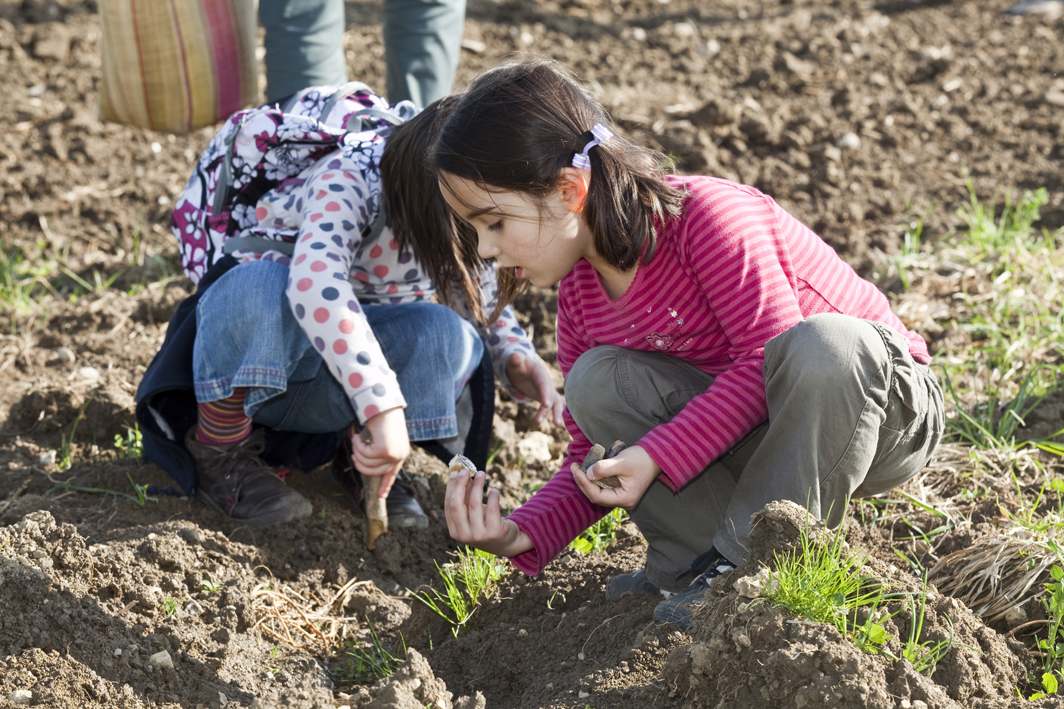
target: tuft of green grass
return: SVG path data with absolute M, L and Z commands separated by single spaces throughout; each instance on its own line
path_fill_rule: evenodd
M 602 552 L 609 548 L 616 541 L 618 529 L 628 520 L 628 513 L 622 508 L 615 508 L 583 532 L 570 543 L 570 548 L 582 555 L 587 555 Z
M 1014 204 L 1011 197 L 1006 197 L 1004 206 L 999 210 L 991 206 L 987 206 L 978 199 L 971 180 L 966 183 L 969 195 L 969 203 L 958 211 L 959 218 L 967 225 L 967 240 L 978 248 L 988 251 L 997 251 L 1023 246 L 1029 241 L 1034 225 L 1040 217 L 1040 210 L 1048 201 L 1048 191 L 1044 188 L 1024 192 Z
M 922 255 L 922 241 L 924 225 L 923 220 L 915 220 L 904 233 L 901 247 L 892 260 L 895 271 L 901 283 L 903 290 L 909 290 L 912 284 L 912 269 Z
M 1033 496 L 1014 474 L 1013 484 L 1018 502 L 1016 509 L 1011 510 L 1002 506 L 1002 513 L 1009 521 L 1034 533 L 1048 544 L 1064 541 L 1064 477 L 1054 475 L 1037 461 L 1033 461 L 1034 466 L 1045 479 Z
M 168 596 L 163 598 L 161 606 L 165 616 L 170 617 L 176 617 L 179 607 L 179 602 L 173 597 Z
M 882 496 L 854 499 L 853 503 L 855 512 L 862 524 L 877 525 L 901 526 L 908 530 L 909 534 L 896 534 L 892 528 L 891 539 L 897 542 L 908 542 L 919 540 L 930 546 L 940 537 L 954 529 L 958 525 L 949 512 L 902 490 L 891 491 L 894 496 Z M 932 517 L 932 522 L 935 526 L 923 525 L 916 519 L 915 512 L 923 512 Z
M 68 298 L 71 302 L 76 302 L 79 296 L 88 295 L 97 295 L 110 289 L 122 274 L 121 271 L 105 276 L 95 269 L 91 272 L 91 282 L 71 269 L 65 266 L 59 266 L 60 273 L 67 278 L 74 286 L 62 289 L 69 291 Z
M 442 590 L 432 586 L 423 592 L 413 591 L 412 595 L 451 626 L 452 635 L 456 637 L 472 616 L 478 606 L 496 592 L 499 582 L 507 572 L 506 564 L 489 552 L 465 546 L 455 554 L 455 561 L 442 565 L 435 563 L 437 573 L 442 584 Z
M 950 437 L 978 448 L 1013 448 L 1026 417 L 1064 377 L 1064 364 L 1059 357 L 1064 331 L 1064 231 L 1037 230 L 1036 224 L 1049 197 L 1044 189 L 1028 192 L 998 208 L 981 203 L 969 184 L 969 201 L 957 214 L 966 227 L 939 246 L 945 261 L 959 265 L 947 331 L 951 333 L 939 346 L 936 366 L 941 369 L 955 410 L 946 423 Z M 1050 452 L 1064 451 L 1062 443 L 1053 440 L 1029 443 Z
M 907 660 L 917 672 L 930 677 L 953 646 L 953 636 L 935 640 L 925 637 L 925 625 L 928 596 L 926 581 L 918 593 L 889 593 L 883 584 L 862 574 L 862 561 L 845 550 L 841 531 L 836 531 L 827 540 L 813 540 L 808 530 L 802 529 L 797 547 L 785 553 L 774 555 L 774 570 L 762 592 L 762 596 L 800 617 L 832 626 L 864 652 Z M 900 640 L 901 652 L 899 657 L 887 647 L 892 639 L 887 623 L 905 610 L 909 613 L 908 633 Z M 906 606 L 892 611 L 891 605 L 903 600 Z
M 885 624 L 890 616 L 886 608 L 887 594 L 882 584 L 866 577 L 861 572 L 861 563 L 845 549 L 841 533 L 837 531 L 826 541 L 817 541 L 803 528 L 797 547 L 782 554 L 775 553 L 772 580 L 763 593 L 767 599 L 800 617 L 833 626 L 862 650 L 871 654 L 878 654 L 891 639 Z
M 142 434 L 138 426 L 135 422 L 133 427 L 125 426 L 125 434 L 116 434 L 114 437 L 114 447 L 120 454 L 122 458 L 129 459 L 140 459 L 143 452 Z
M 69 428 L 61 437 L 59 448 L 57 452 L 56 466 L 59 471 L 64 472 L 70 469 L 73 463 L 73 443 L 78 428 L 85 416 L 86 405 L 82 405 Z
M 930 677 L 952 647 L 953 641 L 952 636 L 935 641 L 924 638 L 924 624 L 926 617 L 927 591 L 926 580 L 919 593 L 908 598 L 910 620 L 909 631 L 902 649 L 902 657 L 910 663 L 916 671 Z
M 955 415 L 947 424 L 954 437 L 976 449 L 1015 449 L 1030 445 L 1058 455 L 1064 455 L 1064 445 L 1055 440 L 1064 434 L 1064 429 L 1043 440 L 1031 440 L 1017 441 L 1017 432 L 1026 425 L 1025 419 L 1045 399 L 1044 395 L 1034 395 L 1037 368 L 1026 374 L 1020 382 L 1016 391 L 1007 401 L 1001 401 L 993 387 L 988 387 L 989 397 L 970 410 L 965 410 L 950 377 L 946 376 L 946 390 L 955 405 Z
M 1037 645 L 1043 656 L 1043 673 L 1041 677 L 1042 690 L 1031 695 L 1029 699 L 1033 701 L 1057 694 L 1059 687 L 1058 679 L 1064 679 L 1064 569 L 1059 564 L 1050 568 L 1051 580 L 1044 585 L 1045 591 L 1042 600 L 1047 620 L 1047 632 L 1045 637 L 1038 640 Z
M 26 260 L 22 251 L 16 248 L 9 249 L 0 248 L 0 304 L 5 309 L 16 313 L 26 311 L 33 305 L 35 295 L 43 286 L 46 273 L 42 274 L 39 269 Z
M 350 646 L 342 651 L 340 660 L 334 668 L 334 675 L 341 684 L 367 684 L 387 678 L 406 662 L 407 646 L 401 634 L 399 640 L 399 649 L 394 652 L 385 645 L 371 624 L 369 625 L 370 637 L 360 646 Z

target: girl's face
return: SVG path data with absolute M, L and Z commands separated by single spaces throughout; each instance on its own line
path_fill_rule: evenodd
M 515 269 L 517 277 L 526 279 L 538 287 L 548 287 L 556 284 L 567 274 L 578 260 L 593 253 L 592 240 L 586 224 L 579 213 L 586 190 L 580 194 L 580 185 L 569 185 L 564 178 L 559 189 L 540 200 L 526 193 L 505 191 L 489 191 L 470 180 L 444 173 L 440 180 L 442 195 L 455 214 L 473 227 L 478 235 L 478 253 L 482 258 L 495 260 L 497 267 Z

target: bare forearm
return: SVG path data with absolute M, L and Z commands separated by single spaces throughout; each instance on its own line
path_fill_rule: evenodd
M 516 523 L 507 519 L 503 521 L 507 531 L 506 537 L 498 552 L 492 552 L 499 556 L 508 557 L 513 557 L 529 551 L 533 549 L 534 545 L 531 538 L 518 527 Z

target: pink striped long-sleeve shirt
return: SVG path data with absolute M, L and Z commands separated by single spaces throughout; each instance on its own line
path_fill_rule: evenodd
M 764 344 L 810 315 L 835 312 L 884 323 L 906 336 L 914 360 L 925 363 L 931 360 L 922 337 L 907 330 L 890 308 L 886 297 L 871 283 L 859 277 L 823 240 L 758 190 L 714 177 L 670 178 L 670 182 L 688 193 L 681 216 L 662 227 L 651 263 L 640 266 L 632 284 L 618 300 L 610 300 L 590 263 L 580 260 L 559 286 L 557 333 L 558 362 L 565 375 L 584 351 L 602 344 L 669 353 L 716 377 L 710 388 L 690 401 L 675 418 L 652 429 L 638 442 L 662 469 L 659 480 L 676 492 L 767 418 L 763 372 Z M 607 510 L 589 502 L 571 478 L 570 463 L 582 460 L 591 445 L 566 411 L 565 423 L 573 439 L 559 473 L 509 517 L 532 539 L 534 549 L 511 559 L 520 570 L 534 575 Z

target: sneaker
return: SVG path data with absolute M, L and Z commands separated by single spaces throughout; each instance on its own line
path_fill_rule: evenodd
M 186 436 L 185 445 L 195 462 L 198 474 L 198 495 L 229 517 L 257 526 L 268 526 L 288 522 L 308 516 L 312 513 L 312 505 L 305 497 L 288 487 L 259 456 L 265 447 L 261 430 L 256 431 L 241 443 L 229 446 L 213 446 L 201 443 L 196 439 L 194 426 Z
M 648 579 L 645 570 L 641 569 L 637 571 L 614 576 L 609 579 L 606 586 L 606 597 L 608 601 L 615 601 L 630 594 L 667 595 Z
M 673 595 L 657 604 L 654 611 L 654 620 L 660 623 L 670 624 L 689 632 L 693 627 L 694 610 L 702 603 L 705 593 L 716 578 L 735 569 L 735 565 L 714 550 L 696 560 L 697 564 L 706 557 L 710 558 L 708 567 L 696 576 L 687 589 L 682 592 Z
M 429 519 L 414 495 L 409 475 L 404 471 L 400 471 L 386 499 L 389 528 L 424 529 L 428 527 Z M 338 449 L 332 465 L 333 474 L 354 501 L 357 508 L 361 511 L 363 506 L 363 493 L 362 477 L 352 465 L 349 445 L 346 441 Z

